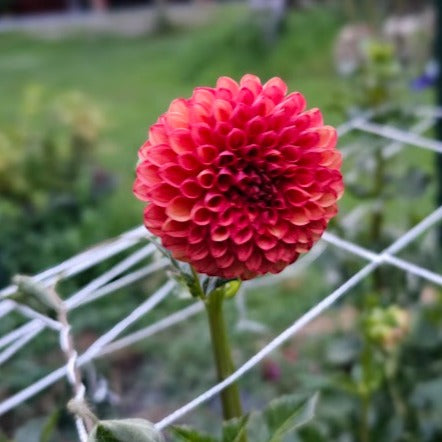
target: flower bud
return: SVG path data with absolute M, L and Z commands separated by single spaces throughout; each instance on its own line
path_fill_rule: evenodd
M 397 306 L 395 305 L 386 308 L 376 308 L 369 312 L 364 321 L 364 326 L 366 334 L 369 340 L 378 345 L 386 351 L 392 350 L 398 346 L 406 337 L 410 329 L 410 315 L 408 311 Z

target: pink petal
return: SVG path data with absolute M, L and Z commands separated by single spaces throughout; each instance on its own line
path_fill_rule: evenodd
M 176 221 L 180 221 L 181 222 L 190 220 L 191 216 L 191 211 L 195 203 L 191 200 L 178 196 L 173 199 L 166 207 L 166 214 L 172 219 Z
M 224 88 L 230 90 L 231 93 L 233 98 L 236 96 L 239 90 L 239 86 L 238 83 L 231 78 L 229 77 L 223 76 L 218 78 L 216 85 L 217 88 Z
M 226 254 L 221 257 L 216 259 L 216 264 L 219 268 L 224 269 L 225 269 L 232 265 L 234 261 L 234 256 L 230 254 Z
M 188 256 L 190 256 L 191 260 L 200 260 L 206 258 L 209 253 L 209 251 L 206 244 L 202 243 L 198 243 L 200 244 L 189 244 L 187 247 L 187 252 Z
M 197 148 L 197 152 L 202 164 L 207 165 L 209 165 L 213 163 L 218 154 L 218 150 L 215 146 L 207 144 L 196 147 Z
M 250 242 L 239 245 L 236 246 L 235 250 L 237 254 L 239 260 L 243 262 L 247 261 L 249 259 L 253 252 L 254 247 L 252 242 L 250 240 Z
M 229 119 L 233 109 L 231 104 L 228 101 L 220 99 L 216 99 L 213 103 L 213 107 L 212 109 L 214 118 L 218 121 L 226 121 Z
M 191 217 L 194 223 L 198 225 L 208 225 L 211 221 L 213 216 L 211 211 L 202 205 L 197 203 L 193 208 L 191 213 Z
M 256 248 L 251 255 L 245 263 L 247 268 L 251 271 L 256 271 L 259 269 L 262 262 L 262 256 L 259 251 Z
M 167 183 L 175 187 L 179 187 L 182 183 L 189 175 L 188 171 L 187 171 L 178 165 L 173 163 L 168 163 L 164 165 L 159 169 L 159 174 L 162 179 Z
M 202 193 L 202 189 L 201 187 L 196 180 L 192 179 L 186 179 L 180 186 L 180 190 L 183 195 L 187 198 L 192 198 L 190 199 L 198 198 Z
M 169 107 L 168 112 L 173 112 L 178 113 L 184 116 L 188 117 L 189 113 L 189 105 L 188 100 L 180 98 L 172 101 Z
M 147 201 L 149 200 L 149 196 L 148 196 L 151 186 L 147 186 L 143 181 L 137 178 L 134 183 L 133 188 L 133 192 L 137 198 L 143 201 Z
M 168 139 L 165 128 L 162 124 L 155 124 L 150 128 L 149 133 L 149 140 L 152 145 L 161 144 L 166 144 L 168 143 Z
M 160 166 L 166 163 L 176 161 L 177 157 L 176 153 L 167 145 L 162 144 L 151 147 L 149 150 L 148 157 L 150 162 L 158 166 Z
M 297 226 L 302 226 L 308 224 L 309 220 L 308 214 L 306 210 L 305 210 L 301 207 L 296 207 L 298 208 L 293 208 L 290 212 L 290 214 L 287 218 L 291 223 Z
M 237 229 L 236 226 L 230 231 L 232 231 L 231 235 L 232 239 L 235 244 L 239 245 L 243 244 L 247 242 L 252 238 L 253 234 L 253 230 L 249 227 L 245 227 L 241 229 Z
M 153 187 L 149 192 L 149 198 L 155 203 L 160 206 L 166 207 L 171 200 L 178 194 L 178 190 L 174 187 L 173 187 L 168 184 L 164 183 L 160 183 Z
M 247 88 L 256 96 L 260 93 L 262 89 L 261 80 L 256 75 L 250 74 L 246 74 L 241 78 L 240 83 L 241 88 L 245 87 L 246 88 Z
M 168 112 L 166 115 L 166 123 L 165 123 L 169 131 L 170 130 L 171 130 L 179 128 L 188 128 L 189 126 L 189 120 L 187 115 L 183 115 L 177 112 Z
M 201 163 L 196 156 L 192 153 L 185 153 L 180 155 L 179 155 L 177 159 L 180 166 L 189 171 L 195 171 L 200 170 L 202 166 Z
M 215 258 L 218 258 L 224 255 L 227 251 L 228 247 L 226 243 L 224 242 L 210 242 L 209 247 L 210 245 L 210 251 L 211 255 Z
M 226 144 L 229 149 L 234 150 L 235 150 L 245 145 L 246 139 L 245 133 L 242 130 L 238 129 L 234 129 L 232 130 L 231 130 L 227 137 Z
M 197 179 L 201 186 L 206 189 L 210 189 L 213 185 L 215 181 L 215 173 L 211 170 L 205 169 L 207 170 L 204 170 L 198 174 Z
M 199 123 L 195 124 L 192 124 L 191 129 L 192 138 L 196 145 L 211 144 L 213 141 L 213 131 L 211 127 L 206 123 Z
M 291 205 L 296 206 L 303 205 L 309 198 L 309 194 L 300 188 L 294 187 L 290 187 L 292 188 L 288 188 L 285 192 L 285 197 L 286 199 Z
M 136 169 L 137 178 L 146 185 L 150 186 L 154 186 L 162 181 L 159 175 L 159 171 L 158 167 L 153 165 L 147 159 L 139 164 Z
M 208 109 L 210 109 L 212 104 L 215 99 L 215 93 L 213 89 L 209 88 L 199 87 L 200 88 L 195 88 L 192 97 L 193 105 L 195 105 L 195 103 L 200 104 L 207 108 Z
M 225 206 L 226 202 L 224 196 L 220 194 L 210 192 L 208 193 L 207 193 L 204 199 L 204 202 L 207 208 L 212 211 L 217 212 L 221 211 L 224 206 Z
M 213 227 L 211 230 L 211 237 L 213 241 L 224 241 L 229 237 L 229 233 L 228 229 L 224 226 L 218 226 L 220 225 Z
M 150 227 L 155 228 L 162 227 L 167 218 L 165 211 L 165 209 L 154 204 L 149 204 L 144 211 L 144 223 Z
M 162 225 L 164 232 L 173 237 L 187 237 L 190 224 L 189 222 L 181 222 L 171 219 L 167 219 L 167 221 Z
M 269 250 L 274 247 L 277 243 L 277 239 L 275 237 L 268 235 L 262 235 L 256 239 L 256 243 L 260 249 L 264 250 L 265 251 Z
M 171 147 L 177 154 L 181 154 L 192 151 L 195 149 L 194 143 L 191 136 L 190 131 L 186 129 L 175 129 L 170 133 L 169 138 L 169 142 Z

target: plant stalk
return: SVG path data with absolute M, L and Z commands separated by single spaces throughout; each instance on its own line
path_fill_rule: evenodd
M 370 442 L 369 419 L 370 399 L 368 395 L 363 395 L 361 398 L 362 403 L 361 408 L 360 434 L 360 442 Z
M 378 203 L 381 198 L 382 198 L 385 178 L 385 161 L 382 155 L 382 151 L 377 149 L 375 157 L 376 166 L 375 169 L 375 179 L 373 192 Z M 371 219 L 370 234 L 371 244 L 377 247 L 381 244 L 383 231 L 384 217 L 380 207 L 376 207 Z M 380 294 L 384 286 L 383 276 L 380 268 L 377 268 L 373 273 L 373 289 Z
M 215 291 L 205 300 L 205 305 L 208 317 L 213 351 L 217 371 L 218 381 L 222 381 L 234 372 L 234 368 L 223 311 L 223 293 Z M 221 393 L 221 399 L 224 419 L 228 420 L 233 418 L 242 416 L 242 409 L 238 387 L 235 383 L 225 388 Z M 242 442 L 246 442 L 246 438 L 242 437 Z

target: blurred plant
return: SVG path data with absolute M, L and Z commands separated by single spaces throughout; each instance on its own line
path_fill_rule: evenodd
M 310 396 L 292 394 L 294 395 L 287 395 L 271 401 L 265 409 L 261 411 L 255 411 L 250 414 L 241 418 L 237 418 L 226 421 L 223 425 L 221 438 L 217 438 L 211 435 L 205 434 L 186 426 L 177 426 L 172 428 L 173 440 L 184 442 L 239 442 L 247 434 L 252 442 L 277 442 L 294 437 L 299 430 L 314 419 L 318 400 L 318 394 Z
M 42 88 L 34 85 L 24 91 L 19 113 L 12 124 L 0 130 L 0 216 L 3 228 L 0 234 L 0 285 L 5 284 L 12 273 L 18 271 L 33 272 L 41 268 L 42 262 L 57 260 L 60 256 L 54 251 L 48 251 L 47 261 L 44 256 L 44 250 L 66 247 L 65 253 L 69 252 L 69 239 L 65 238 L 65 244 L 56 246 L 57 241 L 63 241 L 63 228 L 72 229 L 72 222 L 81 219 L 84 210 L 109 193 L 114 185 L 112 176 L 95 165 L 95 154 L 101 143 L 100 139 L 105 120 L 100 108 L 81 92 L 67 92 L 48 100 Z M 37 267 L 31 263 L 37 249 L 41 259 Z M 41 237 L 33 239 L 38 231 Z
M 386 308 L 376 307 L 364 315 L 363 322 L 363 327 L 365 335 L 371 343 L 386 352 L 394 351 L 407 335 L 410 330 L 410 313 L 394 304 Z
M 371 281 L 360 288 L 360 295 L 355 303 L 360 319 L 355 335 L 344 338 L 338 337 L 340 358 L 335 356 L 333 364 L 339 366 L 338 373 L 329 387 L 335 396 L 339 390 L 352 405 L 347 409 L 346 419 L 336 420 L 325 417 L 327 430 L 323 432 L 334 440 L 345 437 L 362 442 L 377 441 L 436 441 L 440 426 L 431 434 L 423 431 L 424 413 L 416 409 L 412 396 L 418 380 L 426 376 L 419 368 L 419 359 L 425 342 L 414 340 L 415 330 L 421 327 L 422 315 L 413 315 L 413 328 L 410 313 L 416 305 L 416 297 L 419 293 L 419 285 L 412 287 L 404 274 L 382 266 L 374 271 Z M 395 155 L 401 147 L 393 145 L 386 150 L 385 140 L 367 134 L 363 142 L 359 141 L 350 147 L 346 161 L 348 170 L 346 188 L 355 201 L 364 202 L 366 209 L 360 222 L 353 221 L 334 225 L 341 235 L 372 250 L 381 251 L 395 240 L 397 225 L 393 230 L 386 223 L 388 204 L 396 204 L 399 199 L 408 200 L 408 212 L 401 219 L 404 228 L 419 222 L 414 201 L 424 195 L 432 178 L 427 173 L 416 165 L 408 166 L 395 160 Z M 410 116 L 401 110 L 400 104 L 404 89 L 404 75 L 394 48 L 391 44 L 373 39 L 363 46 L 365 55 L 351 82 L 354 108 L 359 112 L 363 110 L 378 110 L 374 120 L 379 124 L 395 121 L 407 127 L 411 124 Z M 342 282 L 355 272 L 355 264 L 348 256 L 339 254 L 336 261 L 338 278 Z M 435 249 L 418 243 L 410 247 L 421 256 L 431 255 L 435 261 Z M 439 355 L 434 360 L 441 361 Z M 405 306 L 399 307 L 398 301 Z M 351 422 L 358 424 L 351 427 Z
M 389 103 L 398 101 L 401 83 L 401 68 L 394 49 L 393 45 L 383 41 L 370 40 L 365 43 L 365 58 L 356 76 L 356 80 L 360 87 L 356 89 L 358 93 L 357 101 L 362 108 L 366 108 L 373 109 Z

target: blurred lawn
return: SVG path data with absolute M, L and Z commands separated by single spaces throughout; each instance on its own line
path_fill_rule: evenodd
M 103 239 L 141 222 L 141 204 L 135 200 L 131 192 L 137 149 L 145 139 L 148 128 L 167 107 L 173 97 L 190 95 L 196 85 L 214 85 L 217 76 L 228 75 L 238 79 L 246 72 L 256 73 L 264 80 L 276 75 L 286 80 L 290 88 L 302 91 L 308 99 L 309 106 L 322 106 L 327 121 L 333 124 L 342 121 L 343 117 L 336 114 L 330 107 L 335 104 L 341 85 L 332 68 L 331 48 L 340 20 L 336 12 L 329 9 L 316 9 L 292 12 L 286 20 L 281 38 L 274 46 L 263 43 L 243 6 L 237 5 L 220 6 L 213 22 L 193 30 L 175 30 L 168 35 L 127 38 L 112 36 L 80 36 L 57 40 L 46 40 L 18 35 L 3 35 L 0 39 L 0 124 L 6 124 L 17 108 L 23 88 L 30 84 L 41 84 L 51 93 L 74 89 L 84 91 L 104 107 L 109 121 L 106 136 L 109 141 L 107 148 L 100 153 L 100 163 L 115 172 L 119 178 L 118 190 L 98 215 L 91 214 L 93 220 L 85 221 L 82 238 L 85 244 Z

